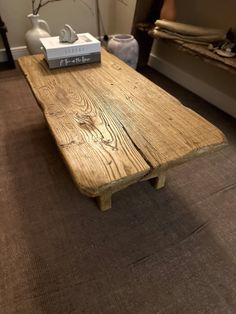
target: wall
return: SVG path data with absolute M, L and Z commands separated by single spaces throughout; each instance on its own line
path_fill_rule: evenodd
M 164 74 L 177 82 L 223 110 L 236 117 L 236 92 L 235 85 L 236 75 L 209 64 L 196 57 L 180 51 L 175 47 L 163 41 L 155 40 L 149 61 L 150 65 Z M 194 1 L 184 0 L 177 0 L 177 21 L 196 25 L 223 29 L 227 30 L 231 27 L 236 28 L 236 20 L 235 16 L 236 8 L 236 0 L 223 1 L 203 0 Z
M 70 24 L 77 32 L 89 32 L 97 36 L 96 18 L 95 13 L 95 0 L 63 0 L 61 1 L 52 3 L 40 9 L 40 17 L 48 22 L 51 29 L 52 35 L 57 35 L 59 31 L 64 25 L 66 23 Z M 31 0 L 0 0 L 0 10 L 2 18 L 6 24 L 8 29 L 8 37 L 11 48 L 22 46 L 25 46 L 24 35 L 30 26 L 27 16 L 31 11 Z M 101 30 L 105 30 L 108 34 L 121 33 L 130 33 L 135 8 L 136 0 L 100 0 L 101 15 L 102 21 L 101 26 Z M 0 47 L 2 47 L 2 43 L 0 43 Z
M 126 33 L 130 33 L 131 31 L 132 25 L 135 9 L 136 4 L 136 0 L 100 0 L 101 13 L 103 22 L 105 30 L 105 33 L 111 34 Z

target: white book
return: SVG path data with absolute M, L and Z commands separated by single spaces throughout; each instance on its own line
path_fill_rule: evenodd
M 93 36 L 89 33 L 80 33 L 82 34 L 78 34 L 78 40 L 77 40 L 73 43 L 61 43 L 59 40 L 59 36 L 50 37 L 42 38 L 40 40 L 42 44 L 42 49 L 45 55 L 48 60 L 62 58 L 70 57 L 79 56 L 91 53 L 96 53 L 101 51 L 101 44 L 99 40 L 98 40 Z

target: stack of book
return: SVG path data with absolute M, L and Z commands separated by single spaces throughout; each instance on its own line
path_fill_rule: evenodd
M 50 69 L 65 67 L 81 64 L 100 62 L 101 60 L 101 44 L 99 40 L 98 40 L 89 33 L 78 34 L 78 39 L 73 43 L 63 43 L 59 41 L 59 36 L 43 38 L 40 39 L 42 46 L 42 51 Z

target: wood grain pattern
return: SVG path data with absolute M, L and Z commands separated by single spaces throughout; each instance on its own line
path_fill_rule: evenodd
M 183 106 L 180 102 L 118 59 L 105 51 L 102 51 L 102 64 L 94 65 L 86 65 L 50 71 L 43 59 L 43 55 L 29 56 L 20 58 L 19 63 L 44 114 L 49 127 L 72 175 L 80 190 L 87 195 L 92 197 L 104 195 L 107 191 L 116 191 L 135 182 L 161 174 L 166 169 L 207 152 L 213 151 L 222 147 L 227 143 L 223 134 L 214 126 L 194 112 Z
M 78 185 L 81 191 L 89 196 L 95 197 L 102 194 L 104 191 L 113 187 L 138 180 L 150 171 L 150 167 L 141 156 L 124 130 L 122 125 L 112 112 L 104 110 L 102 102 L 99 102 L 96 95 L 91 90 L 88 94 L 88 87 L 81 82 L 70 71 L 60 70 L 51 72 L 47 67 L 40 56 L 21 58 L 19 62 L 25 73 L 35 95 L 44 113 L 46 120 L 74 180 Z M 82 66 L 80 69 L 87 68 Z

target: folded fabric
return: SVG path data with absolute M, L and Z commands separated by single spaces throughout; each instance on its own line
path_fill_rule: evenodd
M 173 36 L 181 36 L 183 40 L 184 39 L 194 40 L 195 41 L 194 39 L 199 40 L 204 42 L 208 41 L 209 42 L 225 40 L 226 39 L 227 31 L 219 29 L 215 29 L 197 26 L 182 23 L 164 20 L 156 20 L 155 24 L 158 28 L 159 31 L 163 31 L 168 32 L 169 35 L 173 34 Z
M 209 43 L 213 43 L 223 39 L 219 39 L 219 36 L 215 35 L 205 35 L 195 36 L 185 35 L 173 32 L 164 29 L 158 28 L 160 27 L 156 27 L 150 31 L 149 34 L 151 36 L 155 38 L 159 37 L 162 38 L 167 39 L 178 40 L 186 42 L 199 44 L 208 45 Z

